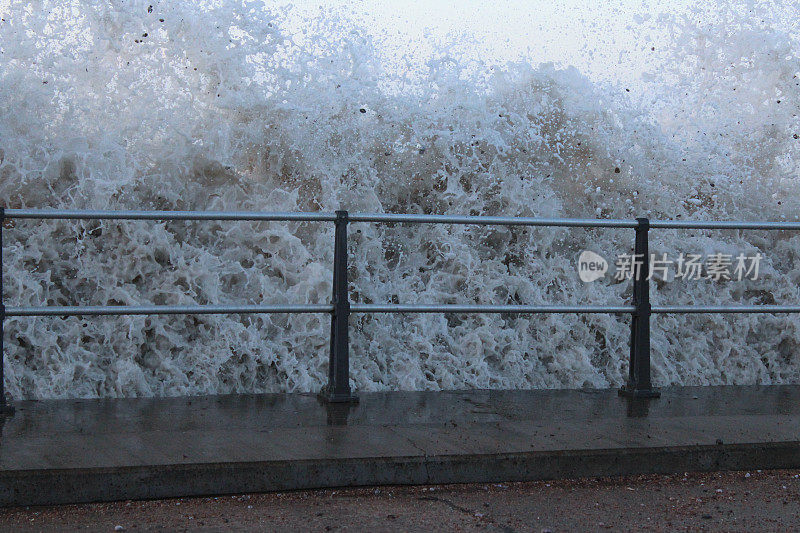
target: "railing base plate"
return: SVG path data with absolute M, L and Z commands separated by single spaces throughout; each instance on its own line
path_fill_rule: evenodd
M 659 390 L 654 388 L 646 389 L 637 389 L 624 384 L 618 391 L 618 395 L 631 398 L 659 398 L 661 395 Z
M 326 402 L 331 403 L 358 403 L 359 399 L 358 395 L 354 393 L 344 394 L 328 394 L 328 388 L 326 385 L 318 394 L 318 398 Z

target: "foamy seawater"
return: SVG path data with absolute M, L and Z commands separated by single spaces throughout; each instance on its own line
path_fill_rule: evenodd
M 3 2 L 0 6 L 0 200 L 10 208 L 334 211 L 565 217 L 797 220 L 800 213 L 800 45 L 797 39 L 798 9 L 761 4 L 719 4 L 703 14 L 642 16 L 631 29 L 641 53 L 654 55 L 636 83 L 604 81 L 564 62 L 463 60 L 445 45 L 409 71 L 389 65 L 375 35 L 331 11 L 320 11 L 299 28 L 292 9 L 251 2 L 133 1 L 120 2 Z M 331 294 L 333 224 L 233 222 L 6 221 L 4 233 L 5 305 L 182 305 L 328 302 Z M 103 397 L 318 390 L 327 378 L 329 318 L 322 315 L 12 318 L 5 326 L 6 389 L 16 398 Z M 352 386 L 361 391 L 407 389 L 612 387 L 625 381 L 630 317 L 609 315 L 353 315 L 351 322 Z M 630 283 L 608 277 L 590 284 L 579 280 L 575 262 L 581 250 L 590 249 L 610 259 L 632 250 L 633 230 L 358 224 L 350 227 L 351 297 L 362 303 L 622 304 L 630 297 Z M 800 316 L 662 315 L 652 319 L 653 373 L 656 384 L 734 384 L 798 382 Z M 800 298 L 800 236 L 793 232 L 652 230 L 651 253 L 763 254 L 757 281 L 654 281 L 654 304 L 795 304 Z

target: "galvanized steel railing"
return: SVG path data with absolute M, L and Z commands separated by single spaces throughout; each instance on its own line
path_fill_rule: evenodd
M 799 313 L 800 306 L 777 305 L 711 306 L 650 306 L 648 274 L 634 276 L 632 305 L 607 306 L 497 305 L 351 304 L 349 300 L 347 272 L 347 231 L 349 223 L 423 223 L 485 225 L 542 226 L 598 228 L 635 228 L 634 256 L 641 257 L 639 272 L 649 273 L 648 235 L 651 228 L 676 229 L 723 229 L 800 230 L 800 223 L 715 221 L 651 221 L 646 218 L 630 219 L 584 219 L 398 214 L 368 214 L 339 211 L 332 213 L 173 211 L 108 211 L 0 209 L 0 219 L 167 220 L 262 221 L 289 221 L 334 222 L 335 228 L 332 300 L 330 304 L 163 306 L 68 306 L 6 307 L 0 300 L 0 354 L 3 348 L 2 327 L 6 316 L 83 316 L 112 315 L 222 314 L 269 313 L 331 313 L 329 380 L 321 395 L 330 402 L 349 402 L 358 400 L 349 385 L 349 351 L 348 322 L 351 313 L 503 313 L 524 314 L 547 313 L 603 313 L 632 315 L 629 374 L 628 381 L 620 390 L 620 394 L 637 398 L 657 397 L 660 393 L 652 387 L 650 372 L 650 314 L 658 313 Z M 0 413 L 13 414 L 13 407 L 4 399 L 3 364 L 0 360 Z M 2 261 L 2 225 L 0 225 L 0 265 Z M 0 294 L 2 294 L 2 274 L 0 270 Z

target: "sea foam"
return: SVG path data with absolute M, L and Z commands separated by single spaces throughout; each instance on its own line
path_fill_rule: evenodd
M 386 67 L 374 37 L 358 26 L 325 12 L 307 22 L 302 39 L 286 28 L 287 9 L 267 8 L 259 2 L 10 1 L 0 9 L 0 201 L 10 208 L 333 211 L 563 217 L 795 220 L 800 212 L 799 42 L 785 26 L 733 5 L 719 5 L 715 17 L 646 17 L 636 29 L 656 64 L 634 88 L 595 80 L 562 63 L 460 61 L 443 48 L 412 74 Z M 164 305 L 322 303 L 330 301 L 333 224 L 256 222 L 8 221 L 4 225 L 5 305 Z M 207 315 L 6 319 L 5 330 L 6 389 L 16 398 L 105 397 L 318 390 L 327 378 L 329 319 L 326 315 Z M 351 385 L 361 391 L 411 389 L 611 387 L 622 383 L 627 373 L 629 317 L 610 315 L 389 315 L 354 315 L 351 320 Z M 612 278 L 583 284 L 577 276 L 576 259 L 582 250 L 592 250 L 610 260 L 632 250 L 633 230 L 356 224 L 350 225 L 351 300 L 364 303 L 621 304 L 630 299 L 631 282 Z M 800 377 L 798 316 L 659 315 L 652 319 L 653 377 L 656 384 L 795 383 Z M 651 252 L 764 255 L 756 281 L 653 281 L 654 304 L 795 304 L 800 296 L 800 236 L 793 232 L 652 230 Z M 651 27 L 663 36 L 656 44 L 646 40 Z

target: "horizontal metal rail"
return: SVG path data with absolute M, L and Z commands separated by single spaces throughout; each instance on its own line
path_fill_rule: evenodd
M 5 209 L 5 218 L 20 219 L 72 219 L 95 220 L 105 219 L 112 220 L 195 220 L 264 221 L 335 221 L 335 214 L 322 212 L 241 212 L 219 211 L 117 211 L 51 210 L 16 209 Z
M 654 306 L 650 309 L 652 313 L 668 314 L 707 314 L 746 313 L 776 314 L 800 313 L 800 306 L 776 305 L 743 305 L 741 306 Z
M 6 316 L 57 316 L 144 315 L 215 314 L 262 314 L 329 313 L 333 311 L 333 304 L 310 304 L 306 305 L 186 306 L 70 306 L 6 307 Z M 500 313 L 523 314 L 622 314 L 635 312 L 635 306 L 564 306 L 542 305 L 481 305 L 459 304 L 425 305 L 411 304 L 351 304 L 350 309 L 351 313 L 371 314 L 376 313 L 479 313 L 495 314 Z M 775 314 L 800 313 L 800 306 L 768 305 L 751 305 L 747 306 L 653 306 L 650 312 L 660 314 L 703 314 L 750 313 Z
M 140 315 L 217 314 L 266 314 L 289 313 L 331 313 L 334 307 L 330 304 L 308 305 L 250 305 L 228 306 L 218 305 L 196 306 L 54 306 L 32 307 L 5 307 L 5 316 L 59 316 Z
M 651 228 L 677 229 L 739 229 L 762 230 L 800 230 L 800 222 L 782 222 L 760 221 L 747 222 L 735 221 L 694 221 L 688 220 L 684 221 L 670 220 L 653 220 L 649 222 Z
M 351 313 L 510 313 L 525 314 L 548 313 L 607 313 L 614 314 L 631 313 L 636 310 L 634 306 L 574 306 L 530 305 L 471 305 L 455 304 L 433 305 L 393 304 L 351 304 L 350 309 Z
M 207 211 L 79 210 L 5 209 L 4 218 L 16 219 L 151 220 L 161 220 L 306 221 L 333 222 L 337 218 L 334 212 L 269 212 Z M 409 223 L 480 225 L 505 225 L 571 227 L 634 228 L 639 224 L 636 220 L 618 219 L 543 218 L 523 217 L 410 214 L 368 213 L 354 213 L 348 215 L 348 222 Z M 652 220 L 649 228 L 680 229 L 737 229 L 770 230 L 800 230 L 800 222 L 755 221 L 751 222 L 732 221 Z
M 350 222 L 410 223 L 465 224 L 470 225 L 508 225 L 531 226 L 589 227 L 626 228 L 635 228 L 637 224 L 636 220 L 613 219 L 585 219 L 551 218 L 511 217 L 489 216 L 462 216 L 440 215 L 410 214 L 369 214 L 355 213 L 347 215 Z

